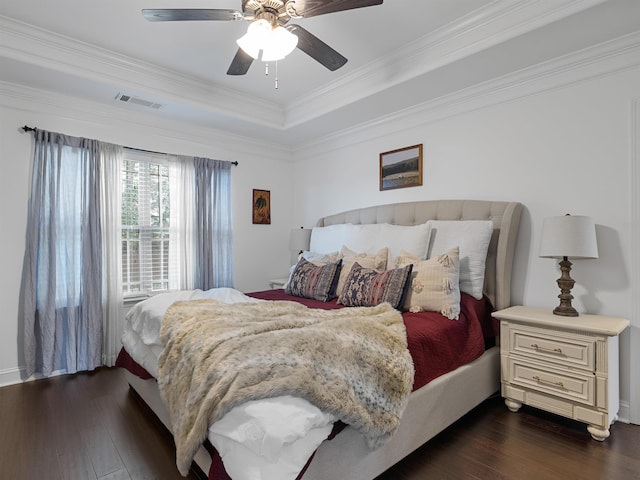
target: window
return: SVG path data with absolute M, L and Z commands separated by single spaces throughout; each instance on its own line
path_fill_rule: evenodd
M 165 155 L 126 150 L 123 164 L 122 177 L 122 274 L 123 296 L 133 296 L 169 290 L 170 264 L 169 257 L 171 212 L 170 209 L 170 182 L 169 167 Z
M 91 370 L 103 364 L 113 365 L 120 349 L 123 324 L 123 295 L 132 304 L 141 297 L 168 290 L 208 289 L 233 286 L 233 262 L 230 196 L 230 162 L 188 156 L 153 154 L 93 140 L 36 129 L 34 145 L 31 189 L 29 200 L 21 300 L 24 328 L 24 354 L 27 374 Z

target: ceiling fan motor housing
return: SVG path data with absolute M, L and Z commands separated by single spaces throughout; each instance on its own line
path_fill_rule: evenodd
M 286 2 L 281 0 L 243 0 L 242 4 L 242 8 L 245 15 L 245 18 L 254 20 L 263 19 L 267 20 L 272 26 L 285 25 L 291 18 L 288 11 L 292 10 L 294 13 L 296 9 L 287 8 L 288 5 L 296 2 L 290 1 Z

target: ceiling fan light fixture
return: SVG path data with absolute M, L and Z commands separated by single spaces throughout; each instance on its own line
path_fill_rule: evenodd
M 248 28 L 246 34 L 237 40 L 238 46 L 254 59 L 258 59 L 260 50 L 262 50 L 264 45 L 268 42 L 272 32 L 272 28 L 269 22 L 263 19 L 259 19 L 251 23 Z
M 283 59 L 295 49 L 299 38 L 282 26 L 273 27 L 266 19 L 258 19 L 250 24 L 245 35 L 240 38 L 236 42 L 240 48 L 254 59 L 258 59 L 262 49 L 262 60 L 266 62 Z
M 268 42 L 263 49 L 262 61 L 266 62 L 280 60 L 284 58 L 292 52 L 296 48 L 298 41 L 298 37 L 286 29 L 281 26 L 279 26 L 273 29 Z

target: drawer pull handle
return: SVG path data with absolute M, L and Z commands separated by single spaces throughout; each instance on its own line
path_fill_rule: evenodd
M 546 351 L 561 354 L 563 353 L 561 348 L 553 348 L 553 349 L 540 346 L 536 344 L 531 344 L 531 347 L 539 351 Z
M 533 376 L 532 379 L 539 383 L 545 383 L 551 385 L 556 386 L 560 388 L 564 388 L 564 386 L 563 382 L 559 381 L 560 382 L 554 382 L 541 378 L 538 376 Z

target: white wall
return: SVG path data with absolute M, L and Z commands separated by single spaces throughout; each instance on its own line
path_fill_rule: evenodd
M 583 312 L 625 317 L 632 320 L 634 329 L 640 329 L 640 320 L 632 318 L 634 288 L 632 277 L 639 266 L 630 264 L 631 243 L 632 185 L 631 177 L 633 156 L 630 147 L 630 114 L 633 101 L 640 96 L 640 70 L 634 69 L 523 96 L 458 113 L 435 115 L 427 108 L 422 112 L 394 118 L 385 124 L 377 122 L 368 129 L 355 129 L 343 137 L 322 140 L 323 147 L 306 156 L 302 148 L 297 154 L 295 185 L 305 187 L 295 190 L 294 220 L 311 227 L 320 216 L 363 206 L 427 199 L 485 199 L 519 201 L 525 205 L 516 253 L 513 303 L 553 308 L 557 303 L 559 270 L 556 261 L 537 257 L 541 224 L 544 217 L 568 213 L 592 216 L 596 222 L 600 258 L 596 260 L 575 260 L 573 268 L 575 307 Z M 379 153 L 419 143 L 424 147 L 424 177 L 422 186 L 379 192 Z M 629 415 L 631 372 L 630 334 L 628 329 L 622 336 L 622 418 Z M 385 125 L 392 133 L 384 134 Z
M 200 156 L 239 162 L 239 166 L 232 169 L 232 199 L 234 234 L 234 267 L 235 287 L 243 291 L 268 290 L 270 278 L 281 276 L 289 262 L 288 245 L 292 214 L 292 179 L 290 151 L 273 145 L 261 145 L 248 138 L 235 138 L 187 125 L 168 122 L 156 116 L 125 108 L 109 108 L 85 103 L 79 100 L 0 83 L 0 221 L 3 231 L 0 253 L 0 304 L 2 308 L 0 319 L 0 385 L 19 382 L 23 363 L 21 347 L 21 325 L 18 312 L 20 283 L 25 243 L 25 235 L 33 135 L 21 131 L 20 126 L 27 125 L 71 135 L 98 139 L 127 146 L 171 153 Z M 271 191 L 271 225 L 253 225 L 251 212 L 253 188 Z
M 0 384 L 18 381 L 22 361 L 19 350 L 18 297 L 25 229 L 31 138 L 18 129 L 24 124 L 141 148 L 239 161 L 241 165 L 233 171 L 236 288 L 246 291 L 268 288 L 268 279 L 284 274 L 289 263 L 288 240 L 290 227 L 313 226 L 320 216 L 362 206 L 425 199 L 458 198 L 517 200 L 525 204 L 514 268 L 514 303 L 550 307 L 556 305 L 558 268 L 553 260 L 537 258 L 537 248 L 542 218 L 566 213 L 590 215 L 597 222 L 600 259 L 573 262 L 575 304 L 578 310 L 630 318 L 633 333 L 624 332 L 621 343 L 622 419 L 640 410 L 640 386 L 631 380 L 631 360 L 640 358 L 640 324 L 637 294 L 640 266 L 631 239 L 640 238 L 637 214 L 640 209 L 632 204 L 640 180 L 632 160 L 640 158 L 640 134 L 631 130 L 639 128 L 640 56 L 637 48 L 588 58 L 565 69 L 560 63 L 554 75 L 537 68 L 528 79 L 520 71 L 511 81 L 478 88 L 365 125 L 300 147 L 294 153 L 295 164 L 290 163 L 291 152 L 275 145 L 263 145 L 180 124 L 171 124 L 131 111 L 84 104 L 76 99 L 62 98 L 12 85 L 0 84 L 0 203 L 4 232 L 0 260 L 0 300 L 3 306 L 0 322 Z M 378 154 L 382 152 L 419 143 L 424 145 L 424 186 L 380 192 Z M 255 188 L 271 190 L 272 226 L 251 225 L 251 190 Z M 633 105 L 638 118 L 634 121 Z

